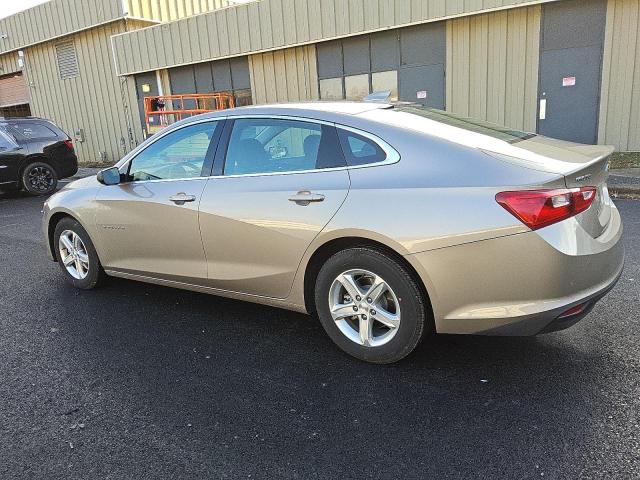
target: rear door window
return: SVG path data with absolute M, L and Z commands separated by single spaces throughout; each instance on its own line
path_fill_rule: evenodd
M 334 127 L 318 123 L 295 120 L 266 118 L 235 119 L 228 145 L 223 175 L 265 174 L 304 171 L 345 166 L 345 161 L 338 145 Z
M 387 156 L 385 152 L 375 141 L 357 133 L 338 128 L 338 134 L 343 151 L 349 166 L 353 166 L 364 165 L 382 162 L 386 160 Z
M 43 124 L 32 122 L 8 122 L 9 127 L 26 140 L 44 140 L 55 139 L 59 136 L 54 131 Z

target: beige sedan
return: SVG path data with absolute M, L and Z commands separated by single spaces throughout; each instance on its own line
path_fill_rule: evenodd
M 59 263 L 63 277 L 78 288 L 91 289 L 108 275 L 240 299 L 317 315 L 334 343 L 351 355 L 370 362 L 387 363 L 403 359 L 430 333 L 530 335 L 566 328 L 584 316 L 615 283 L 623 267 L 622 227 L 619 213 L 609 197 L 606 185 L 611 148 L 572 144 L 465 119 L 415 105 L 343 102 L 252 107 L 228 110 L 182 120 L 150 138 L 115 165 L 93 177 L 74 182 L 47 200 L 44 210 L 43 229 L 50 256 Z

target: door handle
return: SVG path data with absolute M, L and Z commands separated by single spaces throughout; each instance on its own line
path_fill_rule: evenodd
M 296 195 L 290 196 L 288 200 L 302 206 L 306 206 L 311 203 L 315 203 L 324 201 L 325 196 L 321 194 L 315 194 L 309 191 L 298 191 Z
M 195 201 L 196 197 L 193 195 L 188 195 L 184 193 L 179 193 L 177 194 L 169 197 L 169 200 L 177 205 L 183 205 L 187 202 L 191 202 Z

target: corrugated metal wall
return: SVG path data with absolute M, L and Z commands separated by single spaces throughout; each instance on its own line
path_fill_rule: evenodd
M 531 2 L 526 0 L 264 0 L 215 11 L 113 38 L 118 74 L 129 74 L 192 63 L 207 61 L 217 58 L 259 52 L 374 31 L 490 9 L 502 8 Z M 148 52 L 147 56 L 134 55 L 138 51 Z
M 101 152 L 105 151 L 108 161 L 115 162 L 142 139 L 141 124 L 136 105 L 135 86 L 133 78 L 120 78 L 115 75 L 109 40 L 110 36 L 134 28 L 145 26 L 147 22 L 118 21 L 54 41 L 36 45 L 25 50 L 26 67 L 25 71 L 28 81 L 32 82 L 30 89 L 32 114 L 52 119 L 72 137 L 75 130 L 81 128 L 84 132 L 84 142 L 74 142 L 81 162 L 95 161 L 100 159 Z M 67 41 L 74 40 L 80 74 L 73 78 L 61 80 L 58 73 L 54 46 L 59 41 Z
M 530 131 L 536 131 L 538 70 L 539 64 L 540 21 L 541 10 L 539 5 L 451 20 L 447 24 L 447 109 L 455 113 Z
M 640 22 L 640 0 L 609 0 L 608 5 L 603 72 L 599 128 L 599 143 L 611 144 L 623 151 L 640 151 L 640 34 L 638 26 Z
M 0 20 L 0 32 L 8 35 L 6 39 L 0 40 L 0 53 L 14 50 L 76 31 L 88 28 L 95 25 L 112 21 L 122 16 L 122 0 L 92 0 L 92 6 L 88 6 L 86 0 L 53 0 Z
M 263 53 L 249 56 L 249 66 L 251 81 L 251 87 L 254 103 L 258 104 L 293 101 L 314 100 L 318 99 L 318 81 L 315 46 L 311 45 Z
M 154 20 L 164 22 L 171 21 L 186 17 L 203 13 L 228 6 L 229 2 L 226 0 L 126 0 L 129 15 L 134 17 Z

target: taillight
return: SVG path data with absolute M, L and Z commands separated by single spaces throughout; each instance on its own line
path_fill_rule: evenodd
M 547 190 L 519 191 L 501 192 L 496 195 L 496 201 L 508 211 L 533 230 L 539 229 L 564 220 L 580 213 L 588 209 L 596 197 L 596 187 L 584 187 L 582 188 Z
M 65 145 L 71 150 L 73 150 L 73 144 L 71 139 L 66 139 L 68 140 L 64 140 Z

